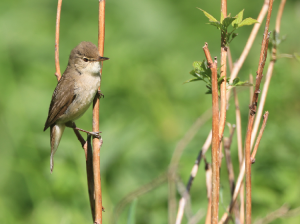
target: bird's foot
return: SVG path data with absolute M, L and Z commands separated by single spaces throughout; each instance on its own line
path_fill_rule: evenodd
M 90 132 L 76 127 L 73 129 L 77 129 L 76 130 L 84 132 L 88 134 L 89 135 L 94 136 L 92 137 L 96 138 L 100 139 L 101 138 L 100 133 L 103 133 L 101 132 Z
M 99 90 L 97 91 L 97 95 L 99 98 L 103 97 L 104 99 L 104 94 L 101 93 L 101 90 Z
M 101 132 L 85 132 L 88 134 L 94 137 L 95 138 L 96 138 L 100 139 L 101 137 L 100 133 L 103 133 Z

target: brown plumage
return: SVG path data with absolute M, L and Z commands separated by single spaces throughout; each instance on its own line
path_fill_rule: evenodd
M 103 61 L 109 59 L 104 57 L 100 57 L 97 47 L 90 42 L 82 42 L 72 50 L 69 59 L 68 65 L 54 91 L 50 105 L 47 119 L 45 123 L 44 131 L 50 126 L 50 140 L 51 146 L 50 169 L 52 173 L 53 167 L 53 157 L 58 146 L 65 127 L 70 127 L 75 128 L 73 125 L 73 121 L 81 117 L 90 105 L 97 92 L 100 82 L 100 69 L 101 69 L 99 61 Z M 96 134 L 91 132 L 87 132 L 91 134 Z

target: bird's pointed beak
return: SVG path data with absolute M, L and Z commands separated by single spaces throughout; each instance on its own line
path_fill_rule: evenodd
M 101 55 L 98 59 L 98 61 L 102 61 L 109 60 L 109 58 L 105 57 L 101 57 Z

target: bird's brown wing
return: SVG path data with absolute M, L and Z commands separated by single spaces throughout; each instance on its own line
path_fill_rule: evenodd
M 47 119 L 45 123 L 44 131 L 49 127 L 54 124 L 61 115 L 64 114 L 67 109 L 76 97 L 76 95 L 74 95 L 74 87 L 75 83 L 74 79 L 67 74 L 64 74 L 58 83 L 56 87 L 52 96 L 52 98 Z

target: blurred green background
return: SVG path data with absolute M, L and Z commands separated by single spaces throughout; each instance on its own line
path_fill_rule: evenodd
M 131 0 L 125 1 L 107 0 L 106 5 L 106 27 L 105 56 L 111 59 L 104 64 L 101 90 L 105 96 L 100 105 L 100 128 L 104 142 L 101 152 L 101 168 L 104 212 L 103 223 L 111 223 L 114 208 L 124 196 L 162 174 L 167 170 L 175 146 L 199 116 L 211 107 L 211 95 L 205 95 L 206 88 L 203 82 L 183 84 L 190 76 L 193 61 L 204 59 L 202 47 L 208 41 L 212 56 L 220 56 L 220 35 L 217 29 L 206 24 L 207 20 L 197 6 L 219 18 L 220 1 L 181 1 L 167 0 L 139 1 Z M 49 158 L 50 154 L 49 131 L 42 132 L 52 94 L 56 84 L 54 60 L 54 38 L 57 1 L 16 0 L 0 2 L 0 128 L 0 223 L 37 224 L 57 223 L 62 224 L 92 223 L 87 191 L 84 153 L 71 129 L 66 129 L 55 157 L 55 165 L 53 175 L 49 170 Z M 286 204 L 291 208 L 300 207 L 300 134 L 300 96 L 299 61 L 285 58 L 277 61 L 265 107 L 270 113 L 268 123 L 252 170 L 253 190 L 253 221 Z M 61 70 L 65 69 L 70 51 L 81 41 L 91 41 L 97 44 L 97 34 L 98 0 L 77 1 L 63 1 L 61 20 L 60 51 Z M 136 223 L 168 223 L 167 206 L 168 185 L 164 184 L 138 199 L 136 211 Z M 287 1 L 282 20 L 281 34 L 287 34 L 287 40 L 278 47 L 281 53 L 300 52 L 299 32 L 300 22 L 300 0 Z M 212 125 L 208 120 L 185 150 L 179 164 L 179 176 L 186 183 L 195 159 Z M 191 191 L 193 213 L 201 208 L 206 211 L 207 204 L 204 169 L 202 164 Z M 262 27 L 239 76 L 243 80 L 248 80 L 249 73 L 256 74 L 263 30 Z M 241 1 L 228 1 L 228 11 L 235 15 L 245 8 L 244 17 L 256 18 L 264 1 L 252 0 L 251 2 Z M 231 43 L 231 52 L 234 60 L 238 59 L 252 27 L 238 29 L 239 36 Z M 243 122 L 243 136 L 246 132 L 249 98 L 249 90 L 241 87 L 239 97 Z M 220 204 L 220 215 L 229 202 L 229 191 L 226 167 L 221 167 L 223 200 Z M 90 109 L 76 124 L 87 131 L 92 129 L 92 110 Z M 236 139 L 233 140 L 232 151 L 236 177 L 238 174 Z M 276 220 L 272 223 L 300 223 L 300 216 Z M 276 0 L 274 4 L 270 29 L 274 29 L 275 19 L 280 1 Z M 229 123 L 236 123 L 232 101 L 227 117 Z M 119 223 L 126 223 L 129 209 L 129 204 L 120 215 Z

